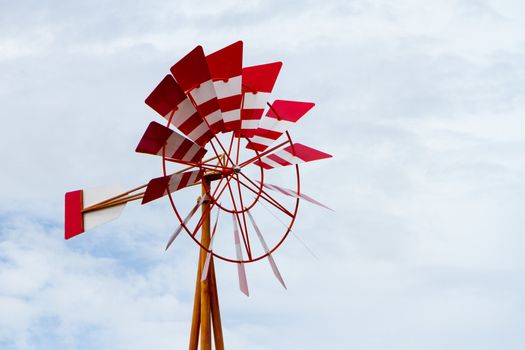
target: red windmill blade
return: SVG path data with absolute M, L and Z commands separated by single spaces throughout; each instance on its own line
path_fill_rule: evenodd
M 248 143 L 247 148 L 259 151 L 264 151 L 276 141 L 284 132 L 289 130 L 294 124 L 312 108 L 316 105 L 310 102 L 291 101 L 281 100 L 277 100 L 270 105 L 265 117 L 262 117 L 259 128 L 255 131 L 253 136 L 249 138 L 250 142 Z
M 181 189 L 195 184 L 201 179 L 204 173 L 201 169 L 195 171 L 191 171 L 155 178 L 149 181 L 142 199 L 142 204 L 145 204 L 151 201 L 155 200 Z
M 254 162 L 255 165 L 259 165 L 265 169 L 271 169 L 279 167 L 293 165 L 328 158 L 332 157 L 331 155 L 299 143 L 294 143 L 294 144 L 262 158 Z
M 187 93 L 191 100 L 214 134 L 223 131 L 224 125 L 220 108 L 212 79 L 204 53 L 202 46 L 198 46 L 171 67 L 171 72 L 183 90 Z
M 136 149 L 136 152 L 162 156 L 186 162 L 191 162 L 195 163 L 201 161 L 206 152 L 206 149 L 168 128 L 156 122 L 151 122 L 145 132 Z
M 213 136 L 213 134 L 206 123 L 202 118 L 195 107 L 187 96 L 171 75 L 167 75 L 158 85 L 145 100 L 145 103 L 167 120 L 189 138 L 201 146 L 206 144 Z
M 267 258 L 274 275 L 282 286 L 287 287 L 274 259 L 274 253 L 289 235 L 298 216 L 299 204 L 302 200 L 326 207 L 302 192 L 298 164 L 331 157 L 331 155 L 293 141 L 289 129 L 314 106 L 311 102 L 277 100 L 269 106 L 268 100 L 283 63 L 278 62 L 243 68 L 243 42 L 238 41 L 206 56 L 201 46 L 196 47 L 170 68 L 173 75 L 167 74 L 144 101 L 167 121 L 166 126 L 151 121 L 136 147 L 137 152 L 158 156 L 162 158 L 161 176 L 152 179 L 146 184 L 125 192 L 118 188 L 71 191 L 65 195 L 65 237 L 68 239 L 119 216 L 126 203 L 140 199 L 143 204 L 167 196 L 178 223 L 177 228 L 170 235 L 165 248 L 169 248 L 183 230 L 198 245 L 199 255 L 193 317 L 190 338 L 190 349 L 197 350 L 199 340 L 202 348 L 211 349 L 212 326 L 216 349 L 224 349 L 214 265 L 214 258 L 236 264 L 241 292 L 249 296 L 246 265 Z M 182 190 L 198 198 L 197 202 L 185 203 L 178 198 L 177 191 Z M 294 184 L 288 188 L 277 185 L 291 175 Z M 276 231 L 274 219 L 285 228 L 280 232 Z M 280 166 L 282 171 L 273 172 L 265 171 Z M 216 219 L 212 231 L 210 221 L 214 214 Z M 286 139 L 274 146 L 281 137 Z M 270 109 L 263 115 L 267 105 Z
M 240 112 L 242 97 L 242 71 L 243 41 L 238 41 L 230 45 L 207 56 L 206 59 L 213 82 L 223 119 L 225 131 L 237 130 L 240 129 Z
M 243 102 L 241 112 L 241 128 L 239 134 L 245 137 L 253 137 L 255 130 L 259 127 L 259 122 L 263 115 L 269 96 L 273 89 L 282 66 L 282 62 L 275 62 L 273 63 L 265 64 L 243 68 L 242 73 L 242 82 Z

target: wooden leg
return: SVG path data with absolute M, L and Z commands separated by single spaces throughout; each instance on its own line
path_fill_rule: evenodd
M 200 337 L 200 350 L 211 350 L 212 324 L 215 347 L 216 350 L 224 350 L 223 338 L 218 298 L 218 295 L 213 258 L 211 258 L 207 278 L 201 282 L 202 272 L 205 264 L 207 253 L 204 249 L 200 249 L 197 275 L 197 279 L 195 291 L 193 313 L 189 349 L 192 350 L 198 350 Z M 201 242 L 204 247 L 208 247 L 210 242 L 210 227 L 209 202 L 204 202 L 202 206 L 202 211 L 204 216 L 201 228 L 202 235 Z M 209 180 L 203 179 L 202 184 L 203 196 L 209 189 Z
M 200 299 L 201 303 L 200 310 L 200 319 L 201 341 L 201 350 L 211 350 L 211 319 L 210 306 L 209 283 L 209 278 L 201 282 L 201 294 Z
M 200 283 L 202 267 L 200 263 L 200 257 L 197 272 L 196 285 L 195 290 L 193 311 L 192 322 L 190 336 L 189 350 L 197 350 L 198 346 L 200 326 L 200 313 L 201 297 L 201 293 L 200 289 L 201 283 Z
M 215 350 L 224 350 L 224 345 L 220 313 L 217 287 L 214 268 L 213 259 L 210 262 L 210 299 L 212 319 L 213 330 L 215 345 Z
M 200 290 L 200 324 L 201 332 L 200 336 L 201 350 L 211 350 L 211 316 L 210 307 L 209 284 L 209 273 L 208 276 L 204 281 L 201 281 Z M 210 220 L 209 209 L 210 203 L 206 200 L 202 206 L 202 215 L 204 215 L 203 222 L 201 229 L 202 236 L 201 237 L 201 242 L 204 247 L 209 247 L 210 239 Z M 205 196 L 208 190 L 209 192 L 209 180 L 203 178 L 202 185 L 202 192 Z M 207 252 L 201 249 L 200 262 L 200 266 L 204 267 Z

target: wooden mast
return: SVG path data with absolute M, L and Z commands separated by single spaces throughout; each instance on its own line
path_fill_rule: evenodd
M 201 248 L 200 250 L 196 284 L 194 299 L 193 313 L 189 347 L 190 350 L 197 350 L 200 337 L 200 350 L 211 350 L 212 324 L 215 347 L 216 350 L 224 350 L 222 330 L 220 315 L 213 257 L 211 257 L 208 274 L 206 279 L 201 281 L 202 271 L 205 263 L 207 252 Z M 210 226 L 210 216 L 209 209 L 210 203 L 207 199 L 202 206 L 203 223 L 201 229 L 202 234 L 201 243 L 204 247 L 208 248 L 210 243 L 211 233 Z M 202 196 L 209 192 L 210 182 L 217 179 L 216 174 L 212 174 L 203 176 L 202 183 Z

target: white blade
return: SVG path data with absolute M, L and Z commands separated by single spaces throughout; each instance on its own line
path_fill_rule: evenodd
M 188 215 L 184 220 L 183 222 L 184 226 L 188 223 L 195 213 L 205 200 L 206 196 L 201 196 L 198 202 L 192 209 Z M 165 248 L 166 251 L 169 248 L 173 242 L 177 237 L 182 230 L 183 229 L 183 225 L 179 225 L 178 227 L 169 239 Z
M 205 262 L 201 276 L 201 281 L 205 281 L 207 277 L 212 254 L 211 254 L 213 243 L 214 238 L 215 236 L 215 232 L 217 227 L 219 215 L 221 211 L 222 210 L 217 210 L 216 220 L 215 221 L 210 241 L 209 247 L 208 247 L 210 251 L 207 254 Z
M 245 295 L 249 296 L 249 293 L 247 281 L 244 265 L 243 263 L 237 263 L 238 270 L 239 284 L 240 289 Z M 234 230 L 234 237 L 237 259 L 238 260 L 243 260 L 241 247 L 240 243 L 239 232 L 236 219 L 235 214 L 232 213 L 233 222 Z
M 334 210 L 316 200 L 309 196 L 303 193 L 299 194 L 296 192 L 290 189 L 284 188 L 276 185 L 265 183 L 263 183 L 263 186 L 267 188 L 295 198 L 298 198 L 303 199 L 309 202 L 322 207 L 331 211 L 335 211 Z M 260 184 L 260 181 L 256 181 L 259 182 Z
M 251 215 L 250 211 L 247 211 L 248 216 L 252 224 L 263 247 L 265 251 L 268 255 L 268 260 L 271 266 L 273 272 L 275 276 L 279 281 L 286 290 L 287 288 L 278 268 L 273 258 L 269 252 L 269 249 L 264 239 L 264 238 L 254 220 L 252 215 Z

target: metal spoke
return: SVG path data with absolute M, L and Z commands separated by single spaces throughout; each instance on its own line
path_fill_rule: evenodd
M 214 137 L 217 142 L 222 150 L 226 155 L 228 159 L 232 164 L 232 165 L 236 164 L 231 160 L 230 156 L 218 138 L 217 138 L 215 134 Z M 213 140 L 210 140 L 210 143 L 215 150 L 215 147 L 213 143 Z
M 188 165 L 193 168 L 193 167 L 202 168 L 206 170 L 216 171 L 218 170 L 214 168 L 223 168 L 222 166 L 212 165 L 211 164 L 197 163 L 190 162 L 166 157 L 166 161 L 167 161 L 184 165 Z
M 248 232 L 245 214 L 245 208 L 243 202 L 242 193 L 239 181 L 238 182 L 237 180 L 237 184 L 239 195 L 240 203 L 242 211 L 241 212 L 245 229 L 246 231 L 246 238 L 248 246 L 250 248 L 250 252 L 251 250 L 250 242 Z M 235 175 L 235 178 L 238 180 L 238 175 Z
M 243 238 L 243 242 L 245 246 L 248 256 L 249 259 L 252 259 L 251 252 L 249 245 L 247 242 L 240 219 L 238 214 L 239 210 L 237 208 L 236 202 L 231 187 L 228 182 L 228 187 L 234 208 L 235 212 L 235 216 L 239 225 L 240 231 L 241 231 L 241 235 Z
M 228 151 L 228 155 L 230 155 L 232 151 L 233 144 L 234 138 L 234 134 L 232 131 L 232 135 L 231 137 Z M 236 164 L 231 164 L 233 165 L 237 164 L 235 163 Z
M 319 259 L 316 254 L 312 251 L 300 237 L 290 228 L 290 231 L 310 254 L 316 259 L 319 260 Z M 289 226 L 285 223 L 276 215 L 262 202 L 260 202 L 263 207 L 264 208 L 280 223 L 286 228 Z
M 293 218 L 293 214 L 291 213 L 279 203 L 274 199 L 271 196 L 270 199 L 264 196 L 262 192 L 260 194 L 245 183 L 239 179 L 236 179 L 238 182 L 256 195 L 265 200 L 270 204 L 280 210 L 287 215 Z
M 231 177 L 227 179 L 227 183 L 226 184 L 219 193 L 215 199 L 215 196 L 219 188 L 217 185 L 217 187 L 213 194 L 211 195 L 212 199 L 214 199 L 212 203 L 208 206 L 208 210 L 204 213 L 201 216 L 196 226 L 191 235 L 194 237 L 202 225 L 204 221 L 204 217 L 209 214 L 217 202 L 217 200 L 222 194 L 225 190 L 231 179 Z
M 277 205 L 283 210 L 286 210 L 287 214 L 291 215 L 291 213 L 274 198 L 264 190 L 263 185 L 264 184 L 260 184 L 260 186 L 252 181 L 252 180 L 241 172 L 240 174 L 251 184 L 257 188 L 259 188 L 261 193 L 261 196 L 264 198 L 262 195 L 263 194 Z M 242 184 L 243 182 L 239 180 Z
M 237 143 L 236 160 L 236 164 L 240 163 L 239 162 L 240 150 L 240 145 L 241 139 L 240 137 L 236 139 L 238 140 Z
M 264 156 L 270 153 L 287 144 L 291 142 L 288 140 L 287 140 L 276 146 L 259 154 L 244 162 L 239 165 L 241 168 L 246 166 L 250 164 Z

